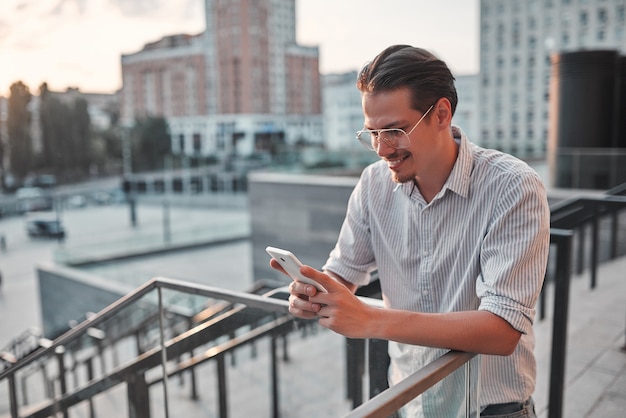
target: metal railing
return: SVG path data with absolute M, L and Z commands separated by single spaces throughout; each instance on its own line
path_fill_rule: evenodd
M 168 394 L 168 378 L 192 371 L 205 361 L 216 361 L 219 415 L 224 417 L 228 416 L 225 370 L 225 355 L 265 337 L 271 339 L 272 389 L 272 414 L 276 417 L 280 416 L 276 366 L 277 358 L 277 337 L 292 330 L 294 318 L 288 316 L 288 306 L 286 300 L 238 292 L 234 292 L 157 277 L 109 306 L 51 342 L 35 350 L 0 373 L 0 382 L 8 382 L 10 417 L 43 417 L 61 413 L 65 416 L 71 407 L 87 400 L 93 417 L 92 397 L 124 382 L 128 389 L 129 417 L 148 418 L 151 414 L 143 402 L 147 401 L 149 386 L 162 385 L 165 415 L 169 417 Z M 614 195 L 600 200 L 586 198 L 562 203 L 554 207 L 550 242 L 556 246 L 553 336 L 550 383 L 549 418 L 562 417 L 568 308 L 573 229 L 590 222 L 596 229 L 598 217 L 616 214 L 626 206 L 626 199 Z M 93 342 L 102 328 L 106 328 L 108 321 L 137 305 L 148 295 L 152 296 L 148 303 L 158 306 L 157 326 L 149 329 L 156 344 L 137 344 L 137 353 L 126 362 L 114 361 L 116 366 L 107 371 L 101 354 L 102 365 L 98 375 L 96 356 L 88 353 L 90 341 L 94 352 L 101 353 L 102 348 Z M 356 393 L 353 399 L 354 410 L 346 416 L 352 417 L 385 417 L 422 393 L 455 370 L 468 363 L 475 354 L 450 352 L 394 387 L 382 390 L 364 404 Z M 210 315 L 204 322 L 190 326 L 188 330 L 169 335 L 174 328 L 163 305 L 163 294 L 165 290 L 227 302 L 232 309 L 219 320 L 212 321 Z M 31 376 L 33 369 L 52 376 L 44 386 L 45 400 L 27 402 L 26 392 L 22 388 L 23 408 L 18 407 L 18 386 Z M 87 382 L 70 390 L 67 373 L 76 373 L 81 366 L 86 370 Z M 73 358 L 67 354 L 79 345 L 84 358 Z M 193 349 L 211 341 L 211 347 L 200 354 L 194 354 Z M 234 333 L 243 323 L 247 327 L 244 332 Z M 598 261 L 592 250 L 592 270 Z M 248 310 L 244 322 L 238 315 Z M 46 366 L 45 362 L 56 363 L 56 368 Z M 617 225 L 610 229 L 617 234 Z M 100 340 L 106 342 L 106 332 Z M 595 238 L 591 247 L 598 245 Z M 556 224 L 568 229 L 555 228 Z M 355 393 L 359 392 L 360 386 L 356 386 Z M 617 242 L 616 236 L 610 240 Z M 375 381 L 370 387 L 376 387 Z
M 461 367 L 466 366 L 465 373 L 466 377 L 465 388 L 465 416 L 470 417 L 472 413 L 471 389 L 471 385 L 468 379 L 470 375 L 469 362 L 477 354 L 454 351 L 450 351 L 397 384 L 389 388 L 358 407 L 344 417 L 349 418 L 384 418 L 390 416 L 404 406 Z
M 36 350 L 0 373 L 0 381 L 8 382 L 10 417 L 44 417 L 59 412 L 66 416 L 68 408 L 124 382 L 135 395 L 146 392 L 149 385 L 161 382 L 166 393 L 168 376 L 181 373 L 188 368 L 181 366 L 172 371 L 168 370 L 168 363 L 183 356 L 204 343 L 212 340 L 213 359 L 223 358 L 224 352 L 262 337 L 286 331 L 293 318 L 287 315 L 288 307 L 285 300 L 219 289 L 157 277 L 104 309 L 51 342 L 48 346 Z M 124 365 L 118 365 L 124 361 L 117 360 L 109 372 L 101 366 L 100 375 L 95 377 L 96 356 L 86 352 L 84 340 L 91 339 L 92 330 L 107 329 L 107 321 L 115 320 L 120 313 L 127 315 L 136 304 L 144 303 L 147 296 L 153 297 L 154 290 L 158 293 L 158 343 L 154 347 L 137 350 Z M 233 307 L 222 321 L 206 321 L 183 333 L 167 339 L 165 333 L 167 319 L 161 296 L 164 290 L 171 290 L 208 298 L 227 301 Z M 38 407 L 18 408 L 18 381 L 30 375 L 33 368 L 42 370 L 48 379 L 43 385 L 43 395 L 39 397 Z M 79 366 L 83 367 L 88 375 L 84 384 L 75 386 L 75 390 L 69 391 L 69 377 Z M 129 396 L 130 417 L 147 417 L 146 406 L 133 400 L 142 398 Z M 231 338 L 229 333 L 258 320 L 265 322 L 236 338 Z M 161 377 L 143 381 L 144 371 L 162 367 Z M 196 365 L 203 360 L 202 356 L 191 357 Z M 82 359 L 74 358 L 82 353 L 86 357 Z M 23 400 L 27 398 L 26 393 L 21 393 Z M 240 313 L 246 310 L 245 319 Z M 72 349 L 81 346 L 81 351 Z
M 252 345 L 264 338 L 270 341 L 271 405 L 271 416 L 280 417 L 279 383 L 277 362 L 280 337 L 294 330 L 297 320 L 288 314 L 288 304 L 281 289 L 264 296 L 230 291 L 163 278 L 155 278 L 87 319 L 45 346 L 39 348 L 0 373 L 0 381 L 8 384 L 8 399 L 10 418 L 46 417 L 58 414 L 67 418 L 71 409 L 86 403 L 91 417 L 98 415 L 94 398 L 122 384 L 126 387 L 129 418 L 150 418 L 150 388 L 156 385 L 162 388 L 161 402 L 165 417 L 171 416 L 168 392 L 171 378 L 189 373 L 193 382 L 193 371 L 201 364 L 211 361 L 217 369 L 216 386 L 218 393 L 216 404 L 220 418 L 229 416 L 226 358 L 242 347 Z M 459 367 L 473 356 L 462 353 L 449 353 L 412 377 L 407 383 L 411 388 L 396 395 L 403 386 L 397 386 L 390 392 L 385 392 L 384 397 L 394 397 L 392 405 L 396 405 L 410 395 L 415 397 Z M 201 322 L 185 330 L 172 332 L 179 324 L 172 323 L 172 317 L 165 305 L 164 291 L 172 291 L 206 298 L 213 301 L 208 314 L 195 315 Z M 125 356 L 108 340 L 113 333 L 117 341 L 135 334 L 144 333 L 133 345 L 130 341 L 121 342 L 130 353 Z M 104 353 L 108 345 L 111 365 L 107 367 Z M 192 383 L 192 399 L 197 395 L 197 387 Z M 371 408 L 367 407 L 353 413 L 358 416 Z M 147 334 L 152 334 L 153 344 L 146 343 Z M 39 383 L 34 377 L 41 374 L 43 383 Z M 285 359 L 287 350 L 284 340 L 283 349 Z M 118 316 L 132 316 L 131 321 Z M 200 353 L 193 349 L 204 346 Z M 156 311 L 145 306 L 157 306 Z M 384 406 L 381 411 L 389 410 L 389 406 Z M 181 315 L 173 315 L 178 321 Z M 125 323 L 129 330 L 123 330 Z

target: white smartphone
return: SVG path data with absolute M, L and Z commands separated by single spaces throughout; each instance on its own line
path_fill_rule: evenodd
M 313 285 L 321 292 L 326 292 L 325 288 L 320 284 L 312 279 L 302 275 L 300 272 L 300 268 L 302 264 L 294 254 L 289 251 L 274 247 L 268 246 L 265 251 L 279 263 L 282 267 L 293 280 Z

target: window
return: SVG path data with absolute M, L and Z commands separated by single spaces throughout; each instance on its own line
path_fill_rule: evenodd
M 519 46 L 519 42 L 520 38 L 519 34 L 520 26 L 519 21 L 516 20 L 513 25 L 512 38 L 512 45 L 515 47 Z
M 579 15 L 579 21 L 581 25 L 586 26 L 588 22 L 588 15 L 586 11 L 581 11 Z
M 199 153 L 201 150 L 201 135 L 198 133 L 194 133 L 193 136 L 193 149 L 195 153 Z

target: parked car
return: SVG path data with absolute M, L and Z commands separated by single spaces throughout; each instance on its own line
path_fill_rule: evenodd
M 55 217 L 51 217 L 31 214 L 26 222 L 26 227 L 28 235 L 32 237 L 43 237 L 64 239 L 66 234 L 64 227 L 61 221 Z
M 42 189 L 38 187 L 24 187 L 17 190 L 15 195 L 18 201 L 18 204 L 21 212 L 24 213 L 31 211 L 44 210 L 48 210 L 52 209 L 52 198 Z

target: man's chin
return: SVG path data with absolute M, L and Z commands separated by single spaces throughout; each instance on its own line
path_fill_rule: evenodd
M 399 173 L 392 171 L 391 170 L 392 179 L 395 183 L 402 184 L 410 182 L 414 180 L 414 177 L 403 176 Z

